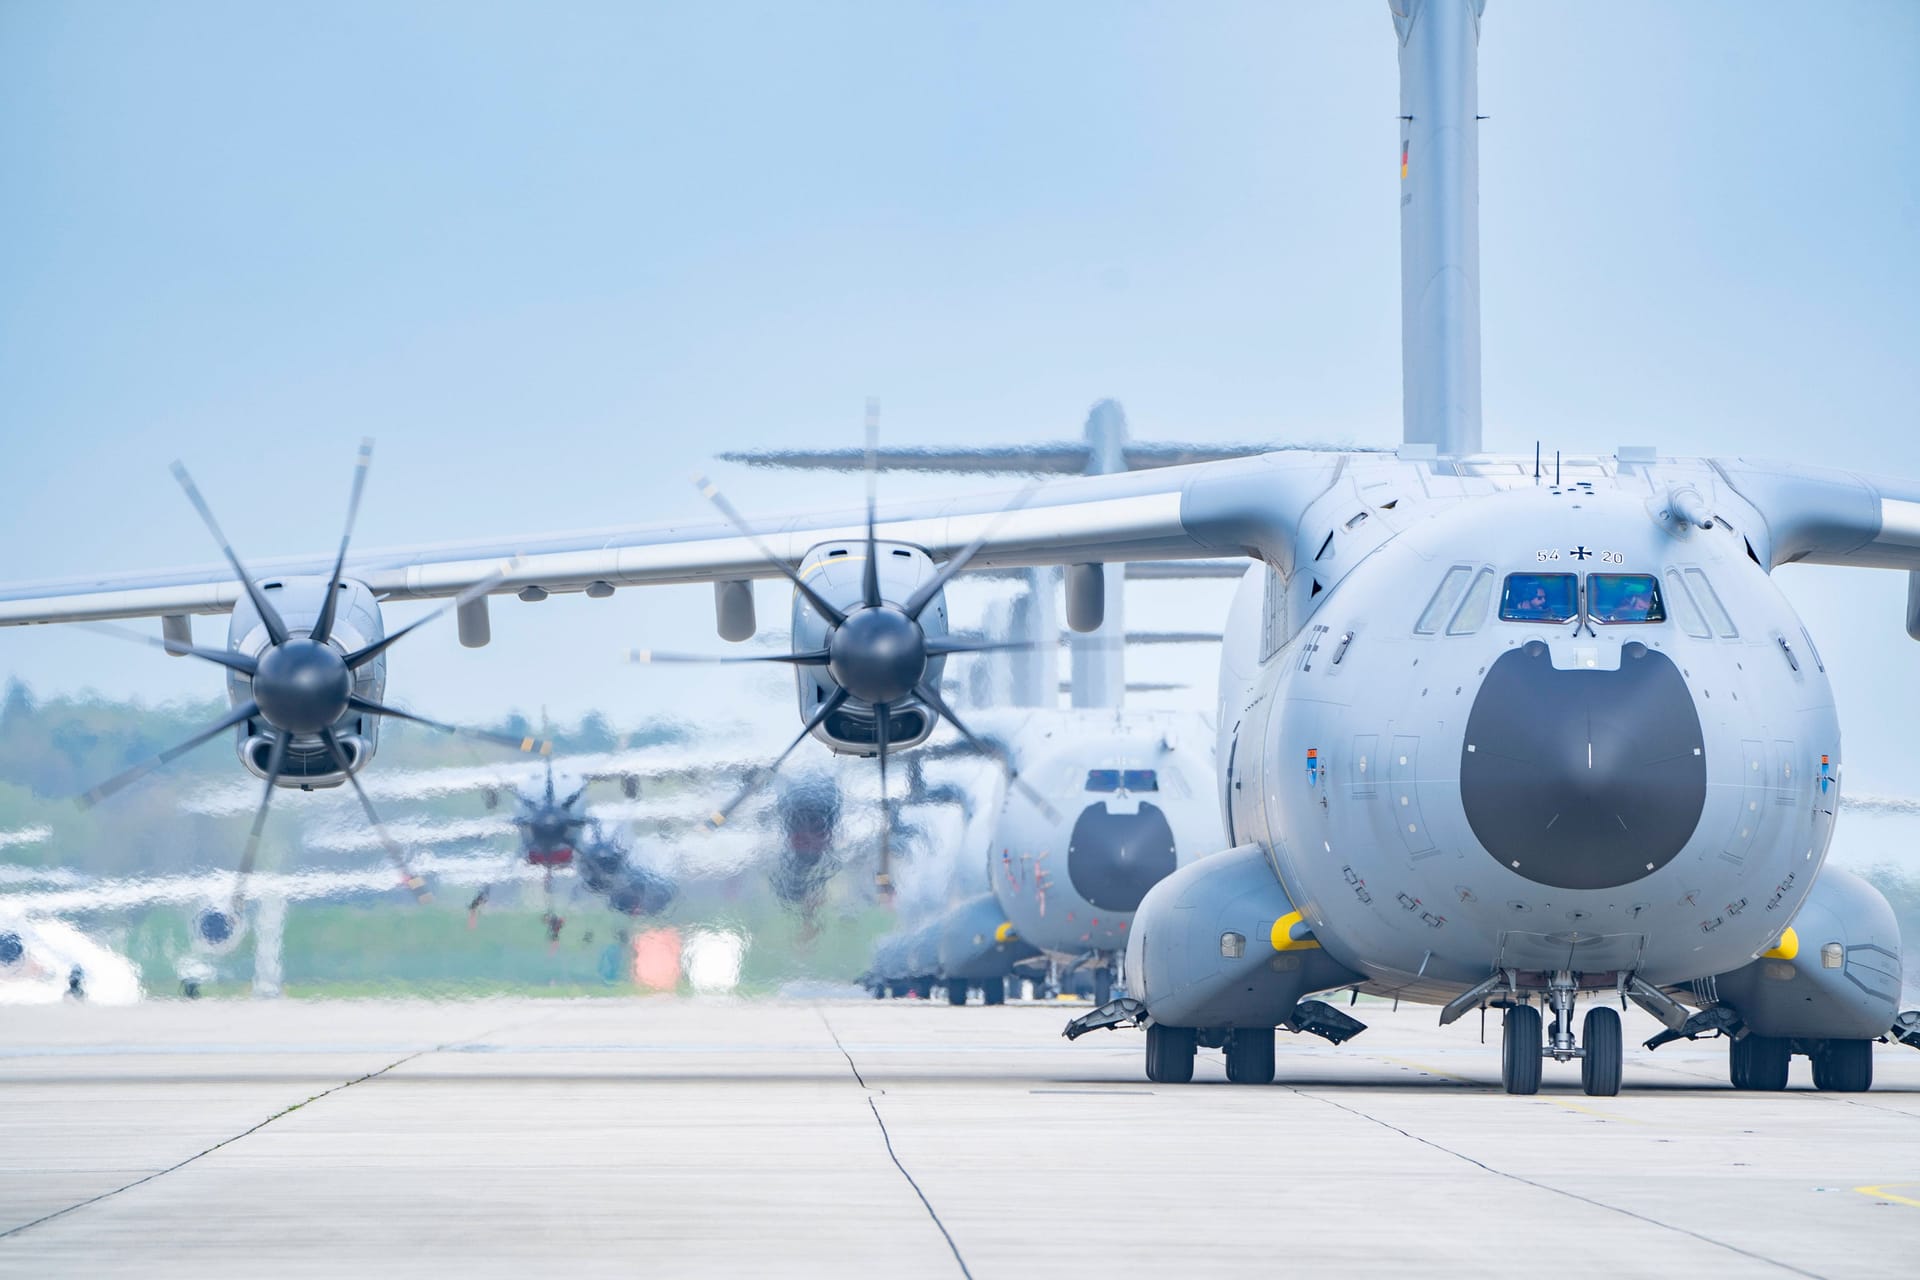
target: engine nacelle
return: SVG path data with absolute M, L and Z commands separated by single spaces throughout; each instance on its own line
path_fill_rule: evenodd
M 385 638 L 381 609 L 369 588 L 357 581 L 345 580 L 339 586 L 341 596 L 329 644 L 348 654 Z M 317 621 L 329 582 L 325 577 L 264 578 L 261 587 L 294 636 L 309 634 Z M 340 786 L 346 778 L 318 735 L 295 735 L 290 742 L 279 786 L 307 789 Z M 377 749 L 380 720 L 375 716 L 349 712 L 333 728 L 355 771 L 372 759 Z M 257 777 L 265 779 L 277 731 L 257 716 L 236 727 L 236 748 L 241 764 Z M 228 648 L 257 658 L 270 644 L 267 629 L 248 597 L 243 594 L 230 615 Z M 384 654 L 354 672 L 352 694 L 376 702 L 383 701 L 387 661 Z M 252 697 L 252 680 L 242 672 L 228 671 L 230 704 L 237 706 Z
M 860 538 L 820 544 L 810 549 L 799 566 L 800 576 L 829 603 L 851 615 L 864 607 L 865 544 Z M 927 552 L 910 544 L 883 541 L 876 544 L 881 598 L 895 604 L 906 602 L 920 585 L 937 575 L 937 568 Z M 837 753 L 860 756 L 877 755 L 877 721 L 872 705 L 853 697 L 814 730 L 814 736 Z M 913 747 L 927 740 L 939 716 L 918 697 L 910 694 L 890 703 L 889 749 Z M 791 630 L 794 653 L 828 649 L 835 627 L 799 592 L 794 593 Z M 798 708 L 802 721 L 809 720 L 840 687 L 829 666 L 796 665 Z M 929 602 L 916 621 L 927 640 L 946 638 L 949 630 L 944 590 Z M 944 674 L 944 656 L 928 658 L 922 679 L 937 690 Z

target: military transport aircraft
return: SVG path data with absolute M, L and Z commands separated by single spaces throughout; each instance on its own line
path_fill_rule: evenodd
M 958 900 L 921 925 L 877 944 L 869 984 L 879 993 L 903 994 L 906 988 L 943 989 L 952 1004 L 963 1004 L 970 988 L 981 989 L 986 1003 L 998 1004 L 1004 978 L 1034 976 L 1043 987 L 1053 973 L 1068 982 L 1084 971 L 1098 1004 L 1109 1001 L 1135 913 L 1149 889 L 1183 865 L 1222 848 L 1219 806 L 1211 785 L 1211 726 L 1199 714 L 1115 709 L 990 711 L 975 717 L 983 736 L 1002 745 L 1022 774 L 1057 803 L 1054 812 L 1040 810 L 1013 788 L 1000 797 L 985 850 L 961 849 L 957 885 L 966 886 Z
M 1073 708 L 1060 709 L 1051 678 L 1011 681 L 1011 706 L 989 707 L 972 714 L 977 728 L 1055 803 L 1052 811 L 1039 809 L 1015 788 L 998 787 L 986 831 L 967 833 L 945 895 L 924 919 L 878 941 L 866 983 L 878 996 L 941 991 L 956 1005 L 977 987 L 988 1004 L 998 1003 L 1010 984 L 1031 980 L 1037 992 L 1086 986 L 1103 1005 L 1111 996 L 1135 910 L 1149 888 L 1181 865 L 1224 846 L 1218 803 L 1211 789 L 1213 728 L 1204 715 L 1124 708 L 1116 690 L 1135 687 L 1124 679 L 1124 646 L 1113 651 L 1114 663 L 1075 663 L 1069 688 Z M 1011 639 L 1042 641 L 1030 629 L 1052 630 L 1051 578 L 1030 579 L 1005 612 Z M 1215 632 L 1127 633 L 1125 643 L 1218 642 Z M 981 661 L 1025 666 L 1051 646 L 1039 641 L 1030 648 L 1012 647 Z M 959 752 L 965 744 L 940 744 L 914 752 L 914 763 Z M 1117 417 L 1118 406 L 1105 401 L 1088 425 Z M 1015 463 L 1024 446 L 995 452 L 996 464 Z
M 1219 778 L 1230 849 L 1183 867 L 1147 893 L 1130 932 L 1127 995 L 1085 1025 L 1143 1020 L 1152 1079 L 1190 1079 L 1197 1044 L 1222 1044 L 1235 1081 L 1271 1079 L 1276 1026 L 1346 1038 L 1359 1025 L 1311 995 L 1351 987 L 1439 1005 L 1443 1023 L 1485 1006 L 1503 1008 L 1502 1082 L 1513 1093 L 1538 1090 L 1544 1057 L 1577 1062 L 1589 1093 L 1617 1092 L 1624 1058 L 1616 999 L 1633 999 L 1679 1035 L 1727 1035 L 1736 1087 L 1782 1089 L 1791 1054 L 1809 1056 L 1820 1088 L 1869 1088 L 1874 1040 L 1895 1034 L 1901 974 L 1899 933 L 1887 902 L 1863 882 L 1823 866 L 1844 774 L 1834 700 L 1822 659 L 1771 574 L 1787 563 L 1920 570 L 1920 482 L 1737 457 L 1671 458 L 1643 448 L 1569 455 L 1550 462 L 1484 453 L 1480 441 L 1476 103 L 1478 0 L 1390 0 L 1401 70 L 1404 445 L 1394 454 L 1301 450 L 1051 482 L 1032 494 L 959 498 L 876 510 L 872 538 L 859 514 L 687 523 L 364 554 L 293 559 L 266 568 L 290 593 L 350 593 L 371 627 L 383 600 L 453 599 L 478 635 L 489 593 L 605 592 L 653 583 L 713 581 L 723 635 L 751 631 L 750 578 L 779 575 L 795 583 L 795 663 L 805 731 L 853 755 L 922 740 L 943 713 L 941 591 L 959 567 L 1065 564 L 1070 621 L 1099 619 L 1108 562 L 1241 556 L 1262 561 L 1231 610 L 1222 665 Z M 360 719 L 345 645 L 256 627 L 257 602 L 216 659 L 233 668 L 234 725 L 256 718 L 267 751 L 309 750 Z M 258 586 L 230 566 L 10 587 L 0 592 L 3 624 L 224 612 Z

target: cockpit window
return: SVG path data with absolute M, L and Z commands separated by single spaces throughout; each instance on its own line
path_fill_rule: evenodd
M 1534 622 L 1564 622 L 1572 620 L 1578 613 L 1576 575 L 1570 574 L 1513 573 L 1507 576 L 1502 596 L 1500 618 L 1507 621 Z
M 1130 792 L 1150 792 L 1159 790 L 1157 771 L 1150 769 L 1093 769 L 1088 771 L 1085 789 L 1091 792 L 1112 792 L 1122 790 Z
M 1696 603 L 1677 570 L 1669 568 L 1666 572 L 1667 594 L 1673 619 L 1687 635 L 1697 638 L 1710 638 L 1711 633 Z
M 1601 624 L 1665 622 L 1666 615 L 1657 579 L 1651 574 L 1590 574 L 1588 578 L 1588 616 L 1593 622 Z
M 1447 628 L 1447 635 L 1466 635 L 1477 631 L 1485 619 L 1492 592 L 1493 572 L 1489 569 L 1482 569 L 1476 576 L 1470 589 L 1455 612 Z
M 1714 588 L 1700 569 L 1688 567 L 1684 571 L 1686 581 L 1717 632 L 1722 638 L 1738 638 L 1737 627 Z
M 1415 630 L 1416 634 L 1432 634 L 1438 630 L 1457 600 L 1472 571 L 1468 566 L 1457 565 L 1449 569 L 1416 623 Z

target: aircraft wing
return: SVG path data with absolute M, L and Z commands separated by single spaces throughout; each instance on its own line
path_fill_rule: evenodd
M 717 744 L 664 744 L 627 751 L 566 757 L 555 768 L 567 791 L 581 783 L 634 779 L 644 794 L 651 785 L 672 782 L 699 783 L 751 769 L 779 749 L 777 744 L 723 741 Z M 544 766 L 520 761 L 501 761 L 468 766 L 385 770 L 367 775 L 362 785 L 374 800 L 410 801 L 494 791 L 506 799 L 544 782 Z M 215 817 L 250 812 L 258 805 L 258 785 L 251 778 L 214 785 L 182 802 L 183 810 Z M 347 792 L 334 797 L 338 808 L 357 812 L 357 801 Z
M 1290 545 L 1302 513 L 1333 481 L 1347 455 L 1302 450 L 1123 474 L 1046 482 L 1019 510 L 1005 511 L 1014 496 L 1005 492 L 881 506 L 879 536 L 918 545 L 942 559 L 984 537 L 977 567 L 1210 558 L 1274 553 Z M 372 551 L 350 556 L 346 572 L 386 600 L 448 598 L 504 572 L 495 592 L 579 592 L 591 586 L 690 583 L 778 576 L 752 541 L 723 522 L 689 522 Z M 242 593 L 228 566 L 198 568 L 0 586 L 0 625 L 226 612 Z M 818 542 L 863 536 L 863 511 L 842 510 L 763 519 L 757 529 L 775 554 L 794 566 Z M 248 565 L 257 576 L 327 575 L 333 557 L 326 553 Z
M 587 812 L 588 819 L 609 827 L 641 822 L 657 829 L 690 828 L 704 821 L 727 796 L 691 790 L 666 799 L 607 802 L 593 805 Z M 471 819 L 403 818 L 387 821 L 387 835 L 405 848 L 507 838 L 517 834 L 517 826 L 508 815 L 493 815 Z M 317 826 L 303 835 L 302 843 L 307 849 L 331 852 L 378 851 L 385 847 L 381 834 L 362 823 L 335 822 Z
M 1841 806 L 1848 811 L 1903 816 L 1920 816 L 1920 797 L 1846 793 L 1841 796 Z
M 871 463 L 879 470 L 969 474 L 1083 475 L 1094 461 L 1092 448 L 1081 440 L 1003 446 L 898 448 L 876 450 Z M 1131 442 L 1121 446 L 1122 459 L 1128 471 L 1248 457 L 1292 449 L 1353 452 L 1351 447 L 1327 444 L 1247 443 L 1201 444 L 1182 442 Z M 761 468 L 860 472 L 869 465 L 867 452 L 862 447 L 818 450 L 765 450 L 724 452 L 716 456 L 723 460 Z
M 1762 528 L 1746 531 L 1756 558 L 1770 568 L 1789 562 L 1920 570 L 1920 483 L 1780 462 L 1739 459 L 1712 459 L 1711 464 L 1725 483 L 1759 515 Z
M 234 875 L 229 872 L 105 880 L 83 886 L 0 895 L 0 914 L 62 915 L 162 905 L 194 906 L 225 902 L 234 889 Z M 292 900 L 339 897 L 403 888 L 393 867 L 383 864 L 367 868 L 330 871 L 259 872 L 248 879 L 248 900 L 277 897 Z M 413 860 L 412 870 L 437 882 L 448 884 L 484 884 L 540 876 L 540 869 L 505 865 L 498 857 L 424 857 Z

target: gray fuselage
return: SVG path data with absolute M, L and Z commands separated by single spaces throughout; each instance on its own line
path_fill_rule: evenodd
M 1623 491 L 1604 478 L 1594 485 L 1527 485 L 1419 507 L 1385 536 L 1335 547 L 1355 524 L 1329 531 L 1322 551 L 1340 572 L 1299 565 L 1288 580 L 1257 566 L 1242 582 L 1223 651 L 1218 753 L 1230 843 L 1258 843 L 1316 940 L 1341 964 L 1411 998 L 1445 1000 L 1499 968 L 1524 972 L 1635 973 L 1658 985 L 1737 968 L 1771 944 L 1795 915 L 1824 859 L 1838 802 L 1840 748 L 1833 696 L 1809 635 L 1737 530 L 1676 522 L 1658 499 Z M 1574 575 L 1579 616 L 1566 622 L 1504 619 L 1510 575 Z M 1609 624 L 1590 617 L 1595 594 L 1619 590 L 1592 575 L 1649 575 L 1658 587 L 1663 620 Z

